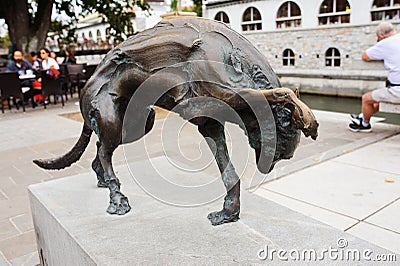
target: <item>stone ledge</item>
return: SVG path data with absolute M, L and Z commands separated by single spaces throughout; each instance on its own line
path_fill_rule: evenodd
M 383 112 L 394 113 L 400 113 L 400 104 L 396 104 L 387 102 L 381 102 L 379 105 L 379 111 Z

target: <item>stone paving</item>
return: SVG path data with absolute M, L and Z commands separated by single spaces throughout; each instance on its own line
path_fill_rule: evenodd
M 255 193 L 270 200 L 375 244 L 400 254 L 400 232 L 400 168 L 397 162 L 400 149 L 400 127 L 374 121 L 374 132 L 369 134 L 360 134 L 349 132 L 346 128 L 349 115 L 315 111 L 320 124 L 319 138 L 316 142 L 302 137 L 300 146 L 292 160 L 278 163 L 275 170 L 267 176 L 266 182 Z M 0 144 L 0 265 L 35 265 L 39 262 L 38 258 L 27 190 L 28 185 L 53 179 L 84 173 L 91 172 L 91 162 L 95 155 L 95 136 L 80 161 L 69 168 L 61 171 L 45 171 L 33 165 L 32 160 L 38 158 L 48 158 L 62 155 L 74 145 L 81 131 L 81 123 L 58 115 L 80 111 L 74 103 L 75 98 L 68 101 L 63 109 L 60 104 L 50 106 L 48 110 L 27 108 L 27 112 L 6 110 L 6 114 L 0 115 L 0 136 L 3 140 Z M 234 131 L 227 140 L 231 150 L 239 149 L 239 155 L 232 158 L 238 172 L 242 174 L 244 183 L 248 183 L 246 177 L 256 174 L 253 151 L 245 166 L 242 157 L 248 146 L 243 134 Z M 196 154 L 203 140 L 193 127 L 189 126 L 182 135 L 181 152 L 185 154 Z M 165 152 L 159 142 L 162 132 L 161 128 L 163 120 L 158 120 L 153 130 L 146 138 L 148 142 L 148 152 L 151 157 L 162 157 Z M 115 165 L 125 164 L 124 150 L 118 148 L 113 159 Z M 128 160 L 142 159 L 146 154 L 131 154 Z M 180 159 L 178 155 L 172 152 L 169 156 Z M 174 123 L 180 118 L 174 117 L 170 121 Z M 241 139 L 240 143 L 236 145 L 236 139 Z

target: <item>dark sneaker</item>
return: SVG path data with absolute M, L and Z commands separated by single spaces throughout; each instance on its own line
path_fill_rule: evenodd
M 371 124 L 367 125 L 369 126 L 364 127 L 362 124 L 363 123 L 358 124 L 354 123 L 350 123 L 348 127 L 350 131 L 357 132 L 371 132 L 372 130 Z
M 358 124 L 356 125 L 360 125 L 362 123 L 363 119 L 363 118 L 358 115 L 360 114 L 352 114 L 350 115 L 351 117 L 352 122 Z

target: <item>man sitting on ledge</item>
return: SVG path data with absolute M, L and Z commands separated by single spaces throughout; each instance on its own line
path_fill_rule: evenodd
M 370 123 L 371 116 L 375 113 L 379 111 L 379 102 L 383 102 L 400 103 L 400 34 L 397 34 L 392 24 L 388 22 L 381 22 L 375 31 L 379 41 L 373 46 L 362 53 L 362 60 L 366 61 L 379 60 L 383 60 L 385 67 L 388 71 L 388 82 L 386 87 L 377 89 L 367 93 L 362 96 L 362 112 L 358 115 L 351 114 L 352 123 L 347 127 L 354 132 L 371 132 L 372 130 Z

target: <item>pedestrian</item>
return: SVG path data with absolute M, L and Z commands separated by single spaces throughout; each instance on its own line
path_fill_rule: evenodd
M 357 115 L 351 114 L 352 123 L 349 124 L 348 128 L 354 132 L 371 132 L 372 130 L 370 120 L 373 114 L 379 111 L 379 102 L 383 102 L 400 103 L 400 34 L 397 34 L 393 26 L 390 22 L 385 21 L 379 24 L 376 30 L 378 41 L 375 45 L 369 48 L 362 53 L 362 60 L 369 62 L 373 60 L 383 60 L 385 68 L 388 70 L 388 81 L 385 87 L 376 89 L 370 92 L 365 93 L 362 97 L 362 112 Z

